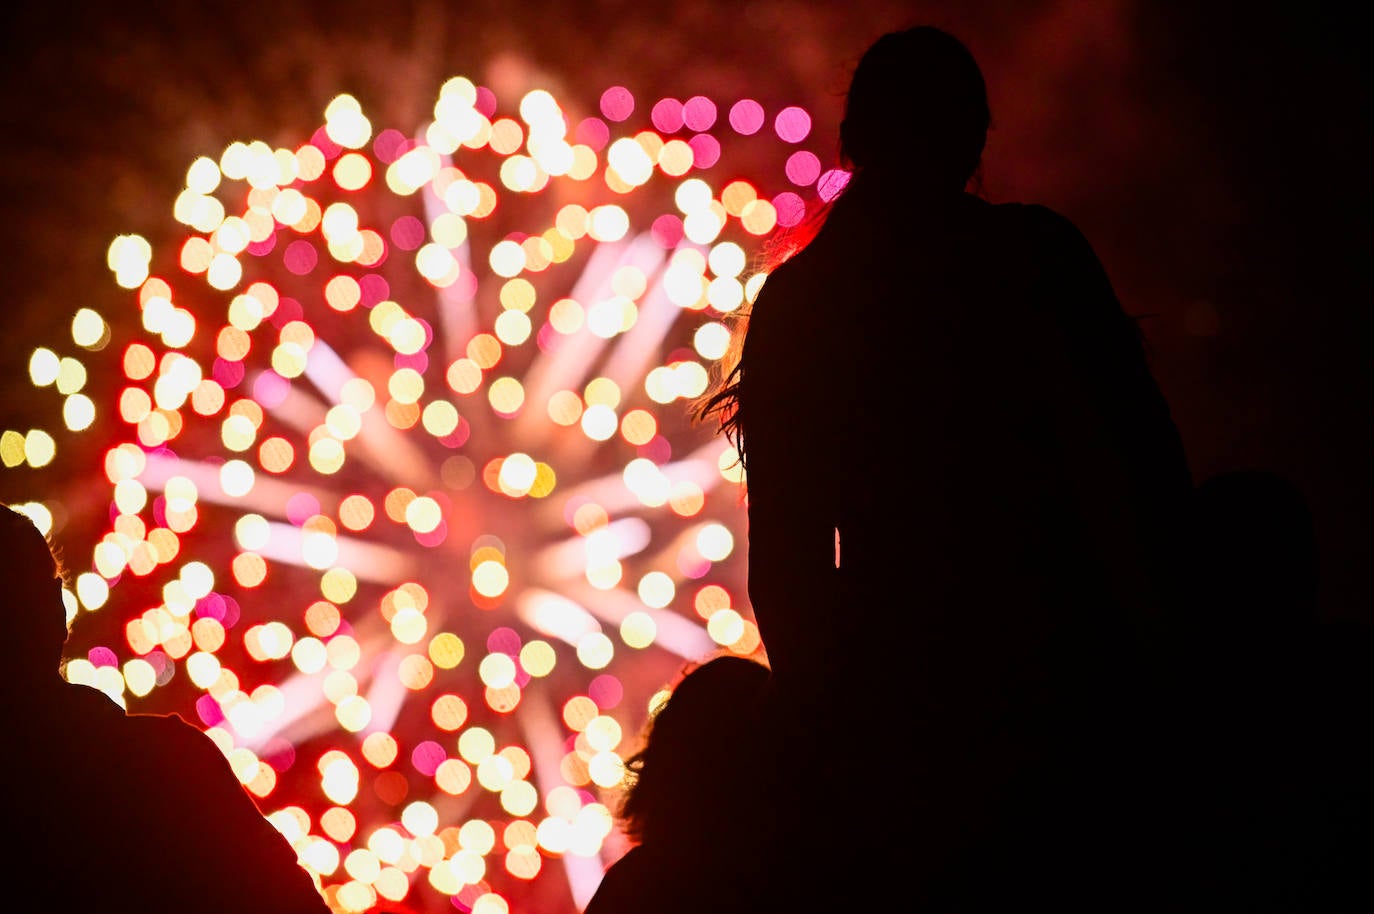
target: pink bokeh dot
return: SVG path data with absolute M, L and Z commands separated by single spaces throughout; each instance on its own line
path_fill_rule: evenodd
M 224 615 L 220 620 L 226 629 L 232 628 L 238 624 L 241 616 L 241 608 L 238 602 L 232 596 L 224 596 Z
M 593 678 L 587 688 L 587 694 L 601 710 L 608 710 L 614 708 L 623 700 L 624 688 L 620 680 L 613 675 L 603 673 Z
M 820 173 L 821 167 L 819 158 L 813 153 L 803 150 L 799 150 L 788 157 L 784 170 L 787 177 L 795 186 L 809 186 L 815 182 Z
M 252 388 L 252 396 L 254 400 L 267 409 L 272 409 L 280 405 L 285 399 L 290 388 L 290 382 L 274 371 L 269 369 L 258 375 L 254 380 Z
M 492 630 L 487 637 L 486 645 L 489 652 L 502 653 L 512 656 L 518 655 L 522 644 L 520 636 L 514 629 L 507 626 L 501 626 Z
M 672 453 L 671 444 L 667 438 L 659 434 L 637 448 L 637 455 L 660 465 L 665 464 L 671 459 Z
M 298 239 L 287 246 L 283 256 L 283 263 L 289 271 L 297 275 L 306 275 L 314 269 L 318 261 L 318 254 L 315 248 L 309 241 Z
M 449 448 L 457 448 L 462 446 L 469 438 L 471 431 L 471 427 L 465 418 L 460 417 L 458 424 L 453 432 L 440 438 L 439 441 L 445 446 Z
M 427 548 L 433 548 L 439 546 L 447 539 L 448 529 L 446 522 L 441 520 L 439 524 L 434 530 L 426 532 L 415 532 L 414 537 L 418 544 Z
M 820 176 L 817 182 L 818 195 L 823 200 L 828 202 L 836 197 L 846 186 L 850 177 L 849 172 L 842 169 L 831 169 Z
M 461 296 L 469 298 L 476 295 L 478 286 L 478 278 L 476 273 L 469 269 L 462 272 L 449 288 L 455 296 Z
M 588 117 L 579 122 L 574 133 L 575 140 L 597 151 L 601 150 L 609 142 L 610 132 L 608 125 L 602 119 L 595 117 Z
M 91 664 L 97 667 L 109 667 L 118 666 L 118 658 L 114 651 L 107 647 L 103 646 L 98 646 L 90 649 L 88 652 L 87 658 Z
M 363 307 L 370 308 L 374 306 L 379 302 L 388 299 L 390 295 L 390 286 L 387 280 L 379 274 L 369 273 L 358 279 L 362 297 L 360 303 Z
M 232 361 L 226 360 L 221 357 L 216 357 L 211 373 L 214 380 L 223 387 L 227 389 L 233 389 L 241 383 L 245 375 L 245 367 L 241 361 Z
M 677 99 L 669 97 L 659 100 L 653 107 L 651 114 L 651 120 L 655 128 L 665 134 L 675 133 L 683 128 L 683 104 Z
M 790 106 L 781 110 L 776 117 L 774 123 L 775 130 L 779 138 L 786 142 L 793 143 L 801 142 L 809 134 L 811 127 L 811 117 L 805 110 L 797 106 Z
M 291 322 L 303 320 L 304 316 L 303 306 L 297 299 L 287 296 L 281 296 L 277 306 L 269 317 L 270 323 L 279 329 Z
M 416 770 L 427 777 L 432 777 L 437 769 L 447 758 L 447 754 L 442 745 L 435 741 L 425 740 L 416 745 L 411 754 L 411 762 Z
M 635 106 L 633 95 L 624 86 L 614 86 L 604 91 L 600 99 L 600 109 L 603 115 L 609 120 L 617 122 L 623 121 L 632 114 Z
M 260 241 L 254 241 L 249 243 L 246 249 L 251 255 L 261 257 L 269 253 L 275 248 L 277 241 L 277 236 L 275 232 Z
M 317 498 L 309 493 L 297 492 L 289 497 L 286 504 L 286 511 L 287 519 L 296 526 L 302 526 L 309 519 L 321 513 L 321 505 Z
M 268 742 L 259 752 L 259 756 L 277 772 L 284 772 L 288 770 L 294 765 L 296 758 L 296 750 L 292 743 L 279 737 L 273 737 Z
M 536 333 L 536 344 L 541 352 L 546 353 L 553 351 L 557 348 L 564 337 L 555 330 L 552 324 L 544 323 Z
M 158 685 L 167 685 L 175 675 L 175 664 L 165 653 L 159 650 L 154 650 L 145 656 L 145 660 L 152 666 L 155 672 L 155 680 Z
M 393 364 L 395 369 L 410 368 L 421 374 L 427 370 L 430 360 L 424 351 L 410 354 L 398 353 L 393 357 Z
M 213 727 L 224 721 L 225 716 L 221 707 L 211 695 L 204 694 L 195 700 L 196 714 L 206 726 Z
M 405 215 L 396 219 L 391 226 L 390 234 L 393 242 L 396 246 L 406 251 L 415 251 L 425 242 L 426 230 L 421 220 L 412 215 Z
M 318 148 L 327 160 L 332 160 L 341 154 L 343 147 L 336 143 L 329 137 L 325 127 L 320 125 L 311 136 L 310 144 Z
M 388 165 L 406 151 L 411 142 L 404 134 L 393 128 L 386 128 L 379 133 L 373 143 L 373 150 L 379 161 Z
M 717 109 L 715 103 L 707 97 L 701 96 L 694 96 L 686 101 L 683 106 L 683 122 L 688 129 L 695 131 L 707 131 L 714 125 L 717 115 Z
M 671 214 L 664 214 L 657 217 L 651 225 L 651 236 L 658 245 L 666 250 L 671 250 L 679 244 L 684 235 L 684 227 L 681 217 Z
M 729 113 L 729 121 L 732 127 L 742 135 L 751 135 L 757 132 L 763 125 L 765 118 L 764 110 L 758 102 L 752 99 L 741 99 L 732 106 Z
M 721 149 L 719 141 L 711 134 L 701 133 L 692 137 L 688 142 L 693 152 L 693 165 L 699 169 L 706 169 L 715 165 L 720 159 Z
M 222 622 L 226 615 L 227 609 L 225 598 L 217 593 L 211 593 L 197 601 L 194 608 L 194 612 L 198 618 L 211 618 Z
M 790 191 L 784 191 L 773 198 L 772 202 L 776 211 L 778 224 L 783 227 L 792 227 L 798 225 L 805 216 L 805 203 L 799 195 Z
M 490 119 L 495 115 L 497 104 L 496 94 L 489 88 L 485 86 L 478 86 L 475 90 L 474 108 L 484 116 Z

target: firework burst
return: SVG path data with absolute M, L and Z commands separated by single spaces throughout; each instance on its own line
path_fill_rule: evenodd
M 69 663 L 68 677 L 100 688 L 132 710 L 174 710 L 200 722 L 341 912 L 405 904 L 418 910 L 513 911 L 535 896 L 583 904 L 618 846 L 607 798 L 653 695 L 684 663 L 719 649 L 752 654 L 760 645 L 743 589 L 741 481 L 726 441 L 691 424 L 688 407 L 728 348 L 728 322 L 764 281 L 753 256 L 759 240 L 800 220 L 815 189 L 833 186 L 806 143 L 810 119 L 800 107 L 767 112 L 753 100 L 661 99 L 644 111 L 622 86 L 605 91 L 594 114 L 573 119 L 547 90 L 530 91 L 507 112 L 488 89 L 456 76 L 439 93 L 432 120 L 417 131 L 376 130 L 352 96 L 335 98 L 316 132 L 294 150 L 241 141 L 191 164 L 173 215 L 188 231 L 175 249 L 158 251 L 136 234 L 115 239 L 108 256 L 116 280 L 138 303 L 141 331 L 118 341 L 98 313 L 82 311 L 72 325 L 75 343 L 119 359 L 118 389 L 85 392 L 80 360 L 42 349 L 30 361 L 34 383 L 60 391 L 68 428 L 84 429 L 106 408 L 124 432 L 104 452 L 110 523 L 68 595 L 76 633 L 93 647 Z M 0 450 L 7 464 L 51 459 L 50 436 L 6 431 Z M 770 173 L 732 173 L 732 148 L 764 148 Z

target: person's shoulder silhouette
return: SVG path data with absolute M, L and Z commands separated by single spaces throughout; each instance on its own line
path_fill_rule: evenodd
M 61 911 L 143 912 L 270 912 L 282 914 L 327 914 L 329 906 L 283 835 L 263 816 L 215 743 L 180 716 L 129 714 L 101 691 L 64 680 L 61 659 L 68 632 L 63 573 L 50 543 L 26 514 L 0 505 L 0 550 L 7 570 L 0 625 L 0 650 L 9 679 L 4 699 L 8 729 L 4 762 L 4 808 L 13 833 L 10 890 L 42 909 Z
M 760 730 L 760 704 L 770 677 L 767 665 L 746 657 L 722 653 L 689 668 L 654 709 L 645 727 L 640 748 L 626 760 L 626 788 L 619 810 L 620 824 L 633 846 L 607 869 L 584 914 L 620 914 L 649 911 L 665 914 L 676 912 L 772 910 L 755 904 L 756 897 L 768 888 L 756 863 L 758 827 L 748 827 L 762 814 L 757 786 L 768 774 L 758 769 L 761 758 L 753 749 Z

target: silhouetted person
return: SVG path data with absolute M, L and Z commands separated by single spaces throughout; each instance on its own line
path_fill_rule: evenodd
M 1197 486 L 1195 527 L 1201 612 L 1213 628 L 1213 636 L 1283 642 L 1291 648 L 1294 636 L 1308 642 L 1318 626 L 1318 549 L 1312 516 L 1301 490 L 1283 475 L 1264 470 L 1232 470 L 1205 479 Z
M 1369 772 L 1374 769 L 1368 725 L 1371 713 L 1371 644 L 1367 627 L 1350 623 L 1323 623 L 1319 610 L 1319 553 L 1313 518 L 1301 489 L 1282 475 L 1264 470 L 1233 470 L 1212 476 L 1199 483 L 1191 533 L 1195 546 L 1194 690 L 1181 710 L 1192 725 L 1187 741 L 1197 759 L 1193 827 L 1180 835 L 1196 842 L 1199 867 L 1212 878 L 1198 881 L 1211 902 L 1251 911 L 1356 910 L 1374 908 L 1374 893 L 1364 884 L 1374 846 L 1373 788 Z
M 759 702 L 770 676 L 767 666 L 753 659 L 722 654 L 688 670 L 646 725 L 641 748 L 627 760 L 627 788 L 619 810 L 622 827 L 633 844 L 629 851 L 609 867 L 584 914 L 698 914 L 702 912 L 765 912 L 775 909 L 755 897 L 764 887 L 757 870 L 760 817 L 768 814 L 756 786 L 764 774 L 752 749 L 759 732 Z
M 1312 787 L 1315 823 L 1310 826 L 1314 840 L 1304 841 L 1300 832 L 1289 837 L 1305 849 L 1311 862 L 1293 894 L 1297 902 L 1289 910 L 1356 911 L 1374 909 L 1374 881 L 1370 877 L 1370 861 L 1374 859 L 1374 734 L 1369 722 L 1374 719 L 1374 622 L 1342 618 L 1325 621 L 1321 627 L 1315 664 L 1319 673 L 1312 715 L 1317 736 L 1307 754 L 1306 774 Z
M 1315 694 L 1312 663 L 1317 629 L 1317 554 L 1311 519 L 1300 491 L 1275 473 L 1245 470 L 1222 473 L 1203 480 L 1197 487 L 1193 514 L 1187 532 L 1193 544 L 1192 619 L 1186 631 L 1189 677 L 1175 707 L 1194 761 L 1184 788 L 1190 798 L 1178 839 L 1192 846 L 1199 898 L 1212 905 L 1226 901 L 1248 908 L 1282 910 L 1293 902 L 1291 895 L 1302 863 L 1290 848 L 1309 806 L 1306 758 L 1316 751 L 1309 717 Z
M 1316 684 L 1320 630 L 1318 550 L 1313 520 L 1303 494 L 1293 482 L 1276 473 L 1259 470 L 1234 470 L 1213 475 L 1198 484 L 1189 534 L 1193 544 L 1193 621 L 1186 633 L 1192 650 L 1194 703 L 1201 709 L 1209 700 L 1217 706 L 1201 714 L 1200 729 L 1215 733 L 1219 724 L 1249 727 L 1273 724 L 1276 712 L 1304 714 Z
M 1142 338 L 1088 242 L 1068 219 L 1040 205 L 992 204 L 969 191 L 980 165 L 990 118 L 983 76 L 966 47 L 941 29 L 919 27 L 884 35 L 865 52 L 852 77 L 840 132 L 841 159 L 852 175 L 812 238 L 783 251 L 747 315 L 738 363 L 704 407 L 738 448 L 747 475 L 749 595 L 776 681 L 778 708 L 793 715 L 790 757 L 805 769 L 794 786 L 795 829 L 812 829 L 814 862 L 847 855 L 838 870 L 815 863 L 807 892 L 856 910 L 899 894 L 905 910 L 1006 910 L 1008 905 L 1120 911 L 1142 906 L 1168 870 L 1144 825 L 1153 773 L 1147 773 L 1144 706 L 1178 588 L 1177 529 L 1193 482 L 1176 429 L 1147 364 Z
M 67 682 L 60 673 L 68 630 L 61 568 L 46 539 L 26 515 L 0 505 L 0 553 L 5 571 L 0 610 L 0 653 L 5 680 L 3 725 L 5 729 L 3 810 L 6 824 L 5 893 L 33 911 L 127 914 L 328 914 L 329 908 L 288 842 L 262 815 L 209 737 L 179 717 L 128 714 L 99 690 Z

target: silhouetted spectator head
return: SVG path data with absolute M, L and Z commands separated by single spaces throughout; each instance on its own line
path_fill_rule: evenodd
M 853 74 L 840 127 L 840 150 L 843 161 L 856 171 L 871 170 L 899 173 L 905 182 L 962 189 L 978 169 L 991 119 L 983 73 L 967 47 L 953 36 L 935 27 L 920 26 L 885 34 L 867 49 Z
M 1275 631 L 1318 624 L 1318 551 L 1312 516 L 1302 492 L 1290 481 L 1270 471 L 1240 470 L 1222 473 L 1202 481 L 1197 490 L 1197 534 L 1200 589 L 1204 612 L 1222 622 L 1241 626 L 1243 630 Z
M 639 842 L 660 841 L 691 844 L 696 838 L 708 843 L 722 839 L 722 830 L 738 827 L 734 822 L 722 826 L 722 820 L 736 814 L 735 799 L 747 801 L 751 792 L 741 788 L 755 761 L 750 750 L 759 731 L 759 703 L 771 673 L 767 666 L 755 660 L 735 655 L 719 655 L 688 670 L 645 725 L 642 748 L 626 761 L 628 790 L 619 810 L 626 835 Z
M 68 631 L 66 611 L 62 596 L 63 571 L 47 539 L 30 517 L 7 506 L 0 506 L 0 546 L 8 571 L 7 580 L 0 581 L 3 592 L 3 654 L 6 666 L 29 681 L 45 681 L 59 672 Z
M 0 652 L 6 667 L 29 682 L 45 682 L 60 671 L 63 649 L 68 633 L 66 611 L 62 596 L 63 574 L 49 542 L 30 517 L 7 506 L 0 506 L 0 546 L 8 573 L 0 585 L 3 589 L 2 632 Z

